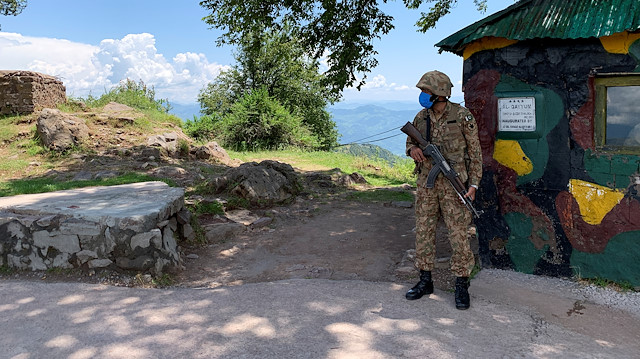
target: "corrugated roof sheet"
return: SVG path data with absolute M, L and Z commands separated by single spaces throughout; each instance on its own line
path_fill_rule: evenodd
M 640 0 L 521 0 L 513 5 L 465 28 L 444 39 L 435 45 L 442 50 L 448 51 L 461 55 L 464 48 L 467 44 L 484 37 L 500 37 L 515 40 L 523 40 L 537 38 L 547 38 L 570 39 L 608 36 L 626 30 L 632 32 L 640 29 Z

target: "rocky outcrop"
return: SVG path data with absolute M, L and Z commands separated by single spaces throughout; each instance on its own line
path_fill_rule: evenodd
M 43 145 L 47 148 L 57 151 L 66 151 L 77 145 L 87 139 L 89 135 L 89 130 L 84 120 L 72 115 L 61 112 L 60 110 L 47 108 L 43 110 L 37 120 L 36 125 L 37 133 Z
M 51 76 L 35 72 L 25 71 L 10 71 L 0 70 L 0 115 L 17 114 L 29 114 L 44 108 L 54 108 L 59 104 L 66 102 L 66 90 L 62 82 L 56 78 Z

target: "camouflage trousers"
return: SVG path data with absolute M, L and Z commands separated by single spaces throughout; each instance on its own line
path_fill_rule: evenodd
M 416 204 L 416 251 L 415 266 L 420 270 L 432 271 L 434 266 L 436 251 L 436 228 L 441 213 L 449 232 L 449 240 L 452 250 L 452 255 L 450 263 L 452 272 L 459 277 L 468 277 L 475 265 L 475 261 L 468 236 L 468 230 L 472 217 L 470 212 L 461 201 L 450 183 L 442 174 L 438 176 L 432 189 L 425 188 L 426 174 L 419 174 L 417 181 Z

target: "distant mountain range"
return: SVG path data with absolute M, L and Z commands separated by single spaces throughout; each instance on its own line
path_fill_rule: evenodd
M 397 155 L 383 148 L 376 145 L 368 144 L 361 145 L 357 144 L 349 145 L 341 146 L 333 150 L 336 152 L 349 154 L 355 156 L 372 158 L 377 159 L 381 159 L 392 165 L 406 157 Z
M 404 155 L 406 136 L 399 130 L 405 123 L 412 121 L 419 110 L 419 105 L 417 104 L 398 105 L 401 109 L 395 110 L 375 105 L 360 106 L 355 108 L 338 108 L 334 107 L 329 109 L 337 126 L 339 132 L 342 136 L 339 141 L 342 144 L 371 144 L 379 146 L 397 155 Z

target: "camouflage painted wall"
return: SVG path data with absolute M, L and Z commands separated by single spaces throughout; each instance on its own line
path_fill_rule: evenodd
M 612 73 L 640 71 L 640 35 L 624 33 L 605 38 L 568 40 L 538 39 L 519 42 L 505 39 L 485 38 L 471 44 L 464 51 L 464 78 L 465 103 L 478 121 L 484 160 L 484 175 L 477 201 L 485 213 L 477 222 L 482 265 L 503 268 L 513 268 L 521 272 L 557 276 L 599 277 L 640 286 L 640 156 L 600 153 L 595 150 L 594 139 L 595 90 L 593 72 Z M 498 95 L 506 92 L 536 92 L 541 100 L 536 102 L 538 121 L 537 135 L 525 138 L 505 136 L 497 131 Z

